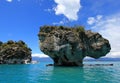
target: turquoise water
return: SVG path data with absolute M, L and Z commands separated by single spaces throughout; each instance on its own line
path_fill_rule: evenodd
M 112 63 L 115 65 L 111 66 L 84 66 L 83 68 L 81 67 L 50 67 L 52 66 L 46 67 L 45 65 L 52 62 L 40 62 L 42 63 L 35 64 L 17 65 L 0 65 L 0 83 L 120 83 L 120 62 L 85 62 L 85 64 L 91 64 L 100 63 L 100 64 L 104 63 L 105 64 Z

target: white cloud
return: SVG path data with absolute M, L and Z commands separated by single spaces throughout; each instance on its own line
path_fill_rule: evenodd
M 106 17 L 107 18 L 102 19 L 94 25 L 91 29 L 94 29 L 92 30 L 97 31 L 103 35 L 103 37 L 107 38 L 110 42 L 112 50 L 111 48 L 111 52 L 106 56 L 109 57 L 119 57 L 120 59 L 120 13 L 115 15 L 114 15 Z
M 65 25 L 70 22 L 68 21 L 70 20 L 63 18 L 61 21 L 57 22 L 53 22 L 53 25 L 63 25 L 64 24 Z
M 116 51 L 117 52 L 111 52 L 110 55 L 106 56 L 109 57 L 116 58 L 120 58 L 120 52 Z
M 13 1 L 14 0 L 6 0 L 8 3 L 9 1 L 9 3 Z M 22 0 L 17 0 L 19 2 Z
M 96 20 L 95 19 L 94 17 L 89 17 L 87 23 L 90 25 L 94 24 Z
M 37 53 L 33 54 L 32 53 L 32 57 L 37 57 L 41 58 L 46 57 L 50 57 L 48 55 Z
M 48 12 L 52 12 L 54 10 L 49 8 L 48 9 L 44 9 L 44 11 Z
M 100 15 L 97 15 L 96 18 L 98 20 L 99 20 L 104 16 Z
M 64 21 L 61 21 L 57 22 L 53 22 L 53 25 L 60 25 L 64 24 Z
M 62 14 L 66 17 L 71 21 L 79 19 L 78 18 L 78 13 L 81 7 L 80 2 L 80 0 L 54 0 L 55 2 L 56 4 L 57 2 L 57 6 L 53 9 L 55 10 L 55 14 L 58 15 Z
M 102 15 L 98 15 L 95 17 L 89 17 L 87 21 L 88 24 L 91 25 L 92 25 L 99 22 L 102 18 Z
M 5 0 L 8 2 L 12 2 L 14 0 Z

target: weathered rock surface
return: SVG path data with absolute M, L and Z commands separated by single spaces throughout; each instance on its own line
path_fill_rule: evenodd
M 31 49 L 27 47 L 27 45 L 22 41 L 21 40 L 17 42 L 15 42 L 11 40 L 5 43 L 1 42 L 0 43 L 0 64 L 24 64 L 32 62 L 31 61 Z
M 40 28 L 40 31 L 38 35 L 39 36 L 40 44 L 40 48 L 44 53 L 52 58 L 54 62 L 54 65 L 61 66 L 82 66 L 83 59 L 87 56 L 91 57 L 96 59 L 106 55 L 110 50 L 111 48 L 108 40 L 102 37 L 99 33 L 91 32 L 90 30 L 86 31 L 85 31 L 83 27 L 70 28 L 61 26 L 44 26 Z

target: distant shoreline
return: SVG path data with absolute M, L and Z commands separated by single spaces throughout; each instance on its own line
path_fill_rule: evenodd
M 92 61 L 97 61 L 95 62 L 100 61 L 120 61 L 120 58 L 106 58 L 94 59 L 90 58 L 89 60 L 89 58 L 87 59 L 82 60 L 85 62 Z M 43 61 L 47 62 L 52 61 L 52 59 L 48 57 L 41 58 L 37 57 L 32 57 L 32 61 L 36 61 L 45 62 Z

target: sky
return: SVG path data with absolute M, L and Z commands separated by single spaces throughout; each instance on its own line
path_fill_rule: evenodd
M 86 30 L 91 30 L 97 32 L 99 32 L 103 37 L 108 39 L 111 45 L 111 49 L 112 48 L 110 53 L 106 55 L 106 57 L 119 58 L 120 58 L 120 11 L 120 0 L 0 0 L 0 41 L 6 42 L 9 40 L 15 40 L 13 41 L 23 40 L 32 50 L 32 56 L 44 57 L 48 57 L 40 51 L 39 44 L 38 36 L 37 36 L 40 29 L 40 26 L 47 25 L 60 25 L 71 26 L 80 25 L 84 26 Z

